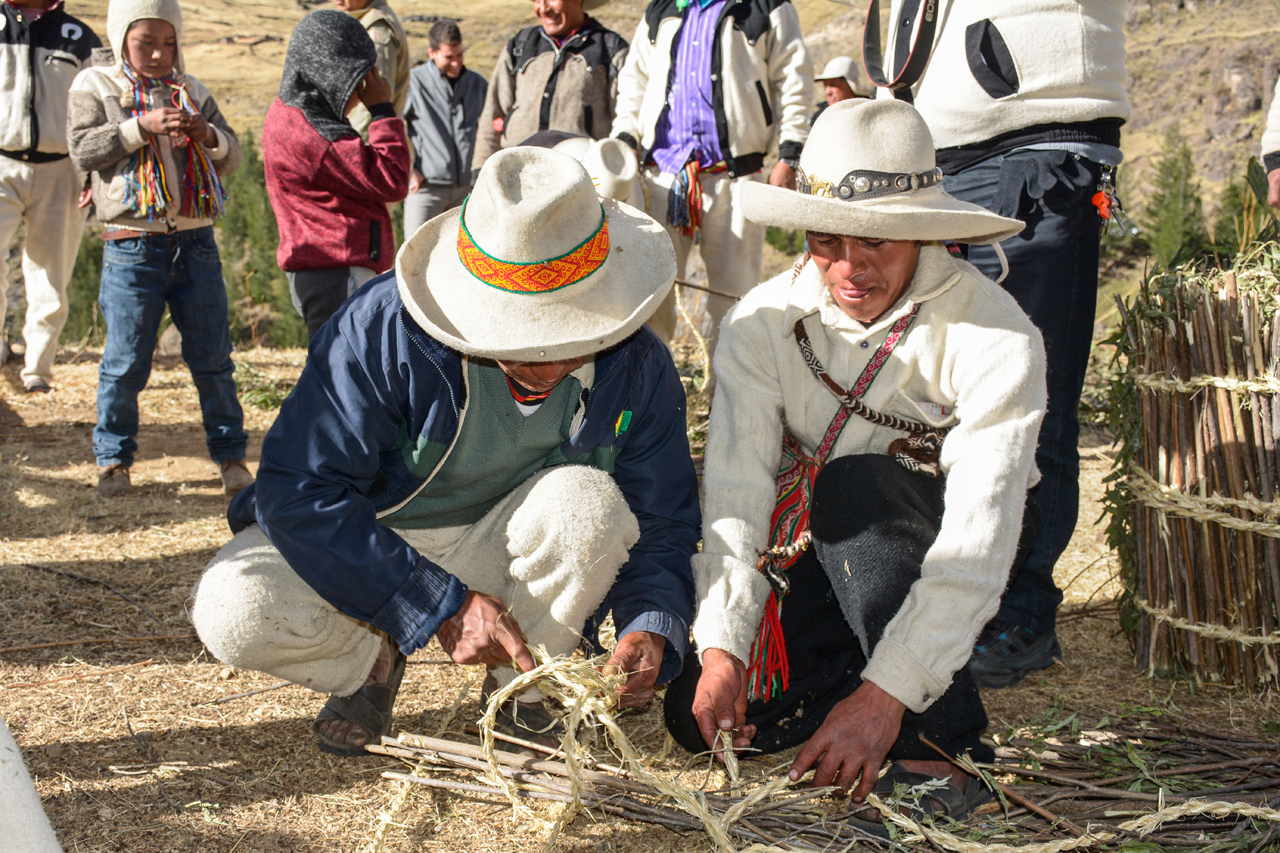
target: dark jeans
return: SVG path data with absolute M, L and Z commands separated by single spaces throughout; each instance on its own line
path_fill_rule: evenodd
M 816 479 L 810 521 L 814 544 L 787 573 L 791 585 L 780 611 L 790 670 L 788 690 L 766 701 L 751 701 L 745 719 L 759 728 L 752 746 L 766 754 L 802 744 L 815 733 L 833 707 L 862 685 L 861 673 L 889 621 L 898 613 L 913 583 L 920 577 L 923 558 L 940 530 L 945 480 L 911 472 L 885 455 L 843 456 L 829 462 Z M 898 738 L 888 755 L 893 759 L 938 760 L 939 755 L 920 741 L 921 734 L 953 756 L 969 752 L 977 761 L 992 761 L 994 752 L 979 740 L 988 722 L 979 694 L 967 667 L 957 672 L 949 688 L 922 713 L 905 712 Z M 664 710 L 668 729 L 681 745 L 695 753 L 706 749 L 691 709 L 701 669 L 695 653 L 687 656 L 683 673 L 668 687 Z M 1024 540 L 1029 543 L 1035 524 L 1033 511 L 1024 523 Z
M 1039 435 L 1036 462 L 1043 478 L 1031 494 L 1041 510 L 1042 525 L 1030 555 L 1004 596 L 998 618 L 1036 631 L 1053 630 L 1062 594 L 1053 581 L 1054 565 L 1069 543 L 1077 521 L 1079 499 L 1078 408 L 1093 335 L 1098 280 L 1100 219 L 1091 199 L 1100 180 L 1101 165 L 1067 152 L 1023 149 L 989 159 L 944 178 L 944 189 L 954 196 L 1027 223 L 1024 231 L 1001 244 L 1009 262 L 1009 274 L 1002 284 L 1043 333 L 1047 359 L 1048 407 Z M 1000 262 L 992 246 L 971 246 L 968 259 L 993 281 L 1001 275 Z
M 236 395 L 228 322 L 228 302 L 212 226 L 187 231 L 105 241 L 99 300 L 107 325 L 107 337 L 99 372 L 98 421 L 93 433 L 94 451 L 99 466 L 132 465 L 137 446 L 138 414 L 137 396 L 148 382 L 159 327 L 166 304 L 182 338 L 182 353 L 198 392 L 208 450 L 215 463 L 244 458 L 248 437 L 244 431 L 242 410 Z

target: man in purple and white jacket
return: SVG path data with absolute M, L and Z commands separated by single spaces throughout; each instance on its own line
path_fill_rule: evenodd
M 745 220 L 737 200 L 743 181 L 761 181 L 767 156 L 776 152 L 779 158 L 768 179 L 775 186 L 793 186 L 794 169 L 809 130 L 808 113 L 813 85 L 811 60 L 802 40 L 797 12 L 788 0 L 653 0 L 637 29 L 621 75 L 612 135 L 635 147 L 641 163 L 648 213 L 666 226 L 676 248 L 679 270 L 683 274 L 690 247 L 699 242 L 711 289 L 731 296 L 709 295 L 707 304 L 712 336 L 727 308 L 760 281 L 765 228 Z M 650 321 L 662 337 L 675 331 L 674 293 Z

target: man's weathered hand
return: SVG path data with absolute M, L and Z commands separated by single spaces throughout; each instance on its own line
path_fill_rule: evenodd
M 704 741 L 719 757 L 721 746 L 719 736 L 720 730 L 733 732 L 734 750 L 749 747 L 756 732 L 755 726 L 744 725 L 747 702 L 747 686 L 746 667 L 737 657 L 721 649 L 709 648 L 702 653 L 702 672 L 696 688 L 692 711 Z
M 821 726 L 796 757 L 789 774 L 793 781 L 798 780 L 820 758 L 813 785 L 821 787 L 833 784 L 846 791 L 860 775 L 861 779 L 853 793 L 854 800 L 861 803 L 871 791 L 886 756 L 898 736 L 905 705 L 869 680 L 832 708 Z
M 513 663 L 523 672 L 534 668 L 535 662 L 526 644 L 524 636 L 516 621 L 500 599 L 474 591 L 469 591 L 463 605 L 455 615 L 441 624 L 436 636 L 443 648 L 453 661 L 462 664 L 484 664 L 490 666 L 501 666 Z
M 620 639 L 612 656 L 605 666 L 605 672 L 624 672 L 630 675 L 619 691 L 619 707 L 625 708 L 645 706 L 652 700 L 666 642 L 664 635 L 645 631 L 636 631 L 627 634 Z
M 1271 171 L 1267 173 L 1269 187 L 1268 192 L 1268 203 L 1271 208 L 1280 208 L 1280 167 Z
M 412 195 L 418 192 L 425 182 L 425 176 L 416 168 L 411 168 L 408 192 Z
M 779 160 L 773 169 L 767 182 L 773 186 L 794 190 L 796 185 L 796 171 L 785 161 Z

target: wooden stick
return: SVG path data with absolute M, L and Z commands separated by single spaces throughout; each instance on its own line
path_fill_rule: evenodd
M 8 690 L 38 686 L 112 674 L 139 667 L 157 663 L 153 658 L 144 661 L 124 666 L 87 673 L 62 677 L 41 681 L 20 683 L 5 685 L 4 689 Z
M 1053 825 L 1060 825 L 1078 837 L 1083 836 L 1086 832 L 1064 817 L 1060 817 L 1046 810 L 1031 800 L 1015 792 L 1008 786 L 991 777 L 991 781 L 999 788 L 1004 795 L 1034 812 L 1049 821 Z M 943 757 L 947 761 L 965 774 L 970 776 L 970 771 L 957 761 L 948 753 L 943 750 L 924 735 L 920 735 L 920 741 Z
M 191 639 L 197 639 L 197 635 L 192 633 L 158 636 L 140 636 L 105 638 L 97 638 L 61 641 L 3 648 L 0 648 L 0 654 L 5 654 L 59 647 L 98 644 L 154 641 L 158 642 Z
M 106 581 L 97 578 L 81 575 L 63 570 L 32 563 L 21 564 L 25 568 L 56 574 L 75 580 L 83 581 L 100 585 L 107 589 L 125 601 L 133 605 L 162 627 L 166 627 L 162 621 L 156 617 L 142 605 L 131 597 L 120 591 Z
M 192 707 L 221 705 L 229 702 L 280 689 L 289 686 L 295 682 L 283 681 L 276 684 L 243 692 L 223 696 L 212 700 L 204 701 L 198 701 L 191 703 Z

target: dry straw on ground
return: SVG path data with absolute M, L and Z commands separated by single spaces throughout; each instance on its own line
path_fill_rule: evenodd
M 535 822 L 516 813 L 504 798 L 440 790 L 383 779 L 382 772 L 404 772 L 403 763 L 385 757 L 342 761 L 316 750 L 308 727 L 323 698 L 265 675 L 235 671 L 211 659 L 189 635 L 184 603 L 202 567 L 229 538 L 215 466 L 206 458 L 194 391 L 180 361 L 159 360 L 143 399 L 135 494 L 115 501 L 96 496 L 91 445 L 98 353 L 66 349 L 56 369 L 57 392 L 47 396 L 22 395 L 13 362 L 0 373 L 0 617 L 0 649 L 89 640 L 93 643 L 0 652 L 0 706 L 28 760 L 49 814 L 68 852 L 188 850 L 215 853 L 366 850 L 380 832 L 384 851 L 454 850 L 539 851 L 556 815 Z M 1082 747 L 1086 730 L 1146 724 L 1215 734 L 1220 749 L 1249 753 L 1235 741 L 1270 743 L 1280 718 L 1271 696 L 1135 677 L 1129 648 L 1115 625 L 1115 566 L 1098 523 L 1101 476 L 1109 469 L 1108 448 L 1085 446 L 1082 522 L 1057 575 L 1067 594 L 1059 629 L 1067 661 L 1011 690 L 984 692 L 994 731 L 1012 750 L 1033 743 L 1041 765 Z M 478 744 L 465 730 L 483 715 L 473 669 L 437 663 L 446 656 L 434 645 L 412 659 L 397 705 L 396 732 L 436 732 L 442 738 Z M 655 853 L 714 850 L 707 833 L 633 822 L 587 807 L 562 830 L 556 849 L 578 853 Z M 725 786 L 721 772 L 677 749 L 647 765 L 649 771 L 701 791 Z M 616 723 L 642 757 L 662 756 L 666 738 L 659 707 L 617 714 Z M 273 378 L 296 377 L 305 353 L 252 351 L 235 356 Z M 273 412 L 248 406 L 251 468 Z M 793 755 L 741 761 L 742 779 L 757 779 Z M 1247 853 L 1268 831 L 1261 823 L 1236 835 Z M 1140 772 L 1126 753 L 1115 752 L 1115 777 Z M 1173 759 L 1156 754 L 1148 768 L 1158 781 Z M 1209 772 L 1174 780 L 1181 791 Z M 1139 762 L 1152 754 L 1145 741 L 1134 745 Z M 845 801 L 817 799 L 837 815 Z M 1003 830 L 1009 844 L 1027 840 L 1015 830 Z M 137 604 L 101 585 L 69 576 L 102 580 Z M 1071 786 L 1042 779 L 1046 792 Z M 1143 777 L 1136 782 L 1150 795 L 1155 786 Z M 1084 776 L 1079 764 L 1059 769 Z M 1255 771 L 1242 784 L 1266 780 Z

